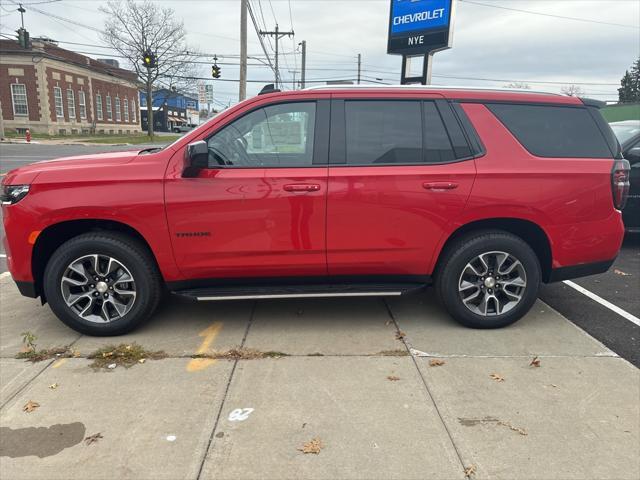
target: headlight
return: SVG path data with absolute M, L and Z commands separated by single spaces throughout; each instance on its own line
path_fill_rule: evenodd
M 8 205 L 15 204 L 27 195 L 29 191 L 29 185 L 4 185 L 0 196 L 0 200 L 4 205 Z

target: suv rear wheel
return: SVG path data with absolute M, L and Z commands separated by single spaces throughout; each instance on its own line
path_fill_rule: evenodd
M 436 289 L 439 298 L 451 316 L 463 325 L 474 328 L 498 328 L 512 324 L 528 312 L 537 298 L 541 276 L 541 271 L 538 258 L 529 245 L 520 238 L 507 232 L 495 231 L 486 231 L 467 235 L 457 240 L 445 253 L 436 280 Z
M 84 334 L 100 336 L 119 335 L 135 329 L 151 315 L 157 306 L 161 290 L 160 275 L 147 249 L 128 236 L 115 233 L 91 233 L 78 236 L 66 242 L 55 251 L 48 263 L 44 273 L 43 286 L 46 297 L 54 313 L 68 326 Z

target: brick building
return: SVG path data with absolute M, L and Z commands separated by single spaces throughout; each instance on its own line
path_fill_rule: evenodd
M 0 108 L 5 132 L 23 133 L 27 127 L 33 132 L 53 134 L 74 134 L 89 133 L 126 134 L 140 131 L 138 84 L 134 73 L 59 47 L 53 42 L 41 39 L 33 39 L 29 49 L 24 49 L 14 40 L 0 40 Z

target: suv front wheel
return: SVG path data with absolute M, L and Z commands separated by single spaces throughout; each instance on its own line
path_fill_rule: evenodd
M 70 327 L 84 334 L 99 336 L 121 335 L 135 329 L 153 313 L 160 299 L 161 288 L 160 275 L 148 250 L 133 238 L 117 233 L 87 233 L 71 239 L 59 247 L 51 257 L 44 272 L 43 285 L 46 298 L 56 316 Z
M 541 271 L 538 259 L 531 247 L 519 237 L 509 233 L 500 231 L 485 231 L 464 236 L 457 240 L 446 250 L 436 277 L 436 288 L 438 296 L 450 315 L 463 325 L 474 328 L 497 328 L 510 325 L 525 315 L 533 305 L 537 297 L 541 278 Z

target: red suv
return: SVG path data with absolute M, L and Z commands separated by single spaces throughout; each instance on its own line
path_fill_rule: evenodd
M 165 148 L 85 156 L 38 163 L 11 171 L 3 180 L 3 207 L 9 268 L 22 294 L 47 301 L 57 316 L 74 330 L 93 335 L 116 335 L 132 330 L 152 314 L 165 290 L 200 300 L 268 298 L 399 295 L 434 284 L 440 299 L 453 318 L 472 328 L 504 327 L 522 317 L 534 303 L 541 283 L 607 271 L 619 251 L 624 233 L 621 212 L 628 190 L 629 167 L 609 126 L 602 119 L 597 102 L 543 93 L 414 87 L 365 88 L 325 87 L 293 92 L 270 91 L 236 105 Z

